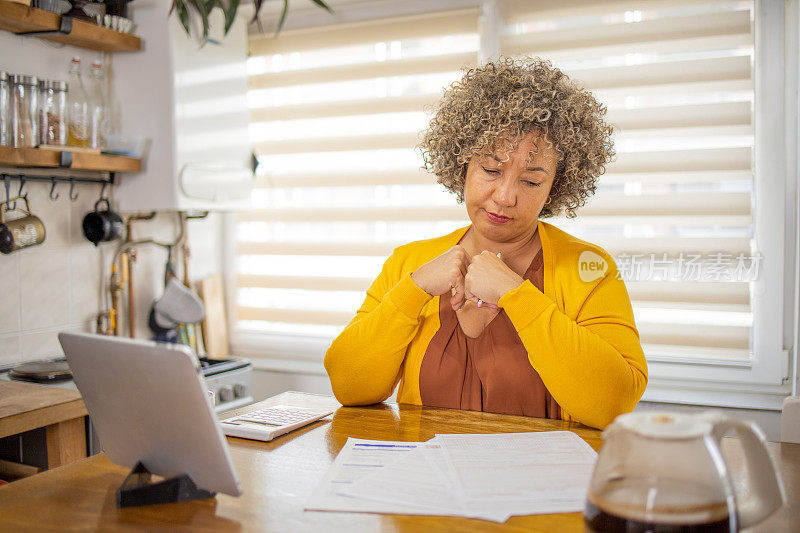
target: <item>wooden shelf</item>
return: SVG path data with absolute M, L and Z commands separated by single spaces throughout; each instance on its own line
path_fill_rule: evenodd
M 99 154 L 72 152 L 72 164 L 68 167 L 62 167 L 61 162 L 61 151 L 47 150 L 42 150 L 35 148 L 16 148 L 4 146 L 0 146 L 0 166 L 35 168 L 69 168 L 79 170 L 104 171 L 111 172 L 137 172 L 141 170 L 141 159 L 123 156 Z
M 141 50 L 141 39 L 134 35 L 123 33 L 85 21 L 72 19 L 72 29 L 69 34 L 57 33 L 37 36 L 42 39 L 93 50 L 110 52 L 137 51 Z M 60 15 L 7 0 L 0 0 L 0 29 L 14 33 L 53 31 L 58 31 L 61 23 Z

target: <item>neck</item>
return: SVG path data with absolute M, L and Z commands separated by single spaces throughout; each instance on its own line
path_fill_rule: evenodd
M 465 236 L 468 240 L 472 253 L 477 254 L 485 250 L 495 254 L 501 253 L 503 258 L 507 263 L 515 259 L 528 257 L 538 251 L 538 247 L 534 247 L 534 239 L 538 227 L 538 223 L 528 233 L 510 241 L 499 242 L 491 240 L 480 234 L 471 227 Z

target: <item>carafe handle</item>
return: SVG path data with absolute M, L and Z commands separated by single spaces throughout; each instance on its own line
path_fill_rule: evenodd
M 784 490 L 779 475 L 770 458 L 766 445 L 766 440 L 762 431 L 752 423 L 735 420 L 721 415 L 708 413 L 708 417 L 713 425 L 713 435 L 721 450 L 721 438 L 731 429 L 735 430 L 739 437 L 743 448 L 749 486 L 748 496 L 743 499 L 741 494 L 736 493 L 738 519 L 740 528 L 746 528 L 762 521 L 773 512 L 783 505 L 785 498 Z

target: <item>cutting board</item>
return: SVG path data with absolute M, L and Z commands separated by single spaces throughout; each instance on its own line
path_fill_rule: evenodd
M 230 354 L 225 307 L 224 290 L 222 279 L 220 275 L 209 275 L 198 282 L 198 293 L 204 302 L 206 311 L 202 326 L 203 339 L 207 355 L 211 357 L 227 356 Z

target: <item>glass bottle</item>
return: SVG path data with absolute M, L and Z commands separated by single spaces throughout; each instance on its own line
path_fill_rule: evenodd
M 68 117 L 68 144 L 74 146 L 88 147 L 90 139 L 90 128 L 88 96 L 81 75 L 81 62 L 80 58 L 76 56 L 72 60 L 70 65 L 68 85 L 69 89 L 67 97 Z
M 10 93 L 8 81 L 8 73 L 4 71 L 0 71 L 0 146 L 7 146 L 11 144 L 10 139 Z
M 39 96 L 40 102 L 40 144 L 65 146 L 67 142 L 67 131 L 66 122 L 67 106 L 66 102 L 67 90 L 67 82 L 52 80 L 41 80 L 39 84 L 40 92 Z
M 39 142 L 38 127 L 38 79 L 34 76 L 16 74 L 11 76 L 10 82 L 11 134 L 11 145 L 17 147 L 35 147 Z
M 89 145 L 93 148 L 104 148 L 106 145 L 106 140 L 107 136 L 110 132 L 110 122 L 108 100 L 106 93 L 105 78 L 103 74 L 102 63 L 98 61 L 94 61 L 91 68 L 88 85 L 90 126 L 90 140 Z

